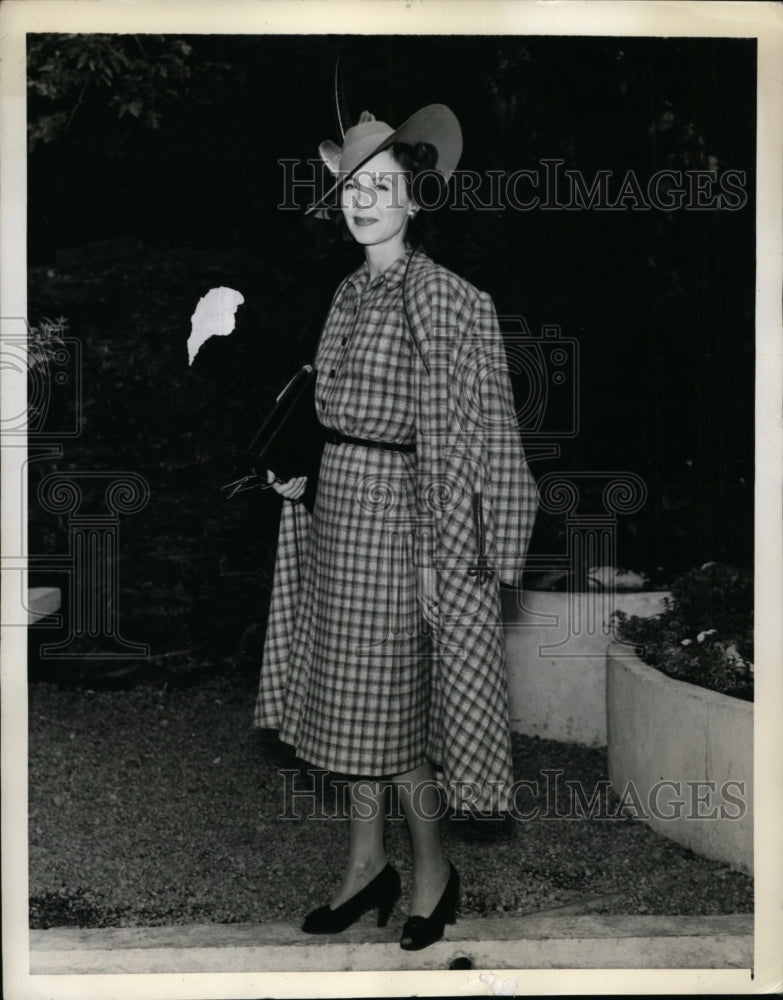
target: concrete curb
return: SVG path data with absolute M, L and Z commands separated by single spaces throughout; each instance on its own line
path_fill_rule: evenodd
M 751 968 L 753 959 L 753 915 L 692 916 L 532 916 L 513 918 L 466 918 L 447 928 L 444 939 L 422 951 L 409 953 L 399 949 L 400 927 L 374 928 L 371 915 L 338 936 L 306 936 L 294 924 L 243 924 L 101 929 L 58 929 L 30 931 L 30 975 L 177 973 L 228 973 L 342 971 L 446 970 L 456 958 L 468 958 L 473 969 L 686 968 Z

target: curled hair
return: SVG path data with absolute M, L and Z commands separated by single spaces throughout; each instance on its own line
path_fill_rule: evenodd
M 432 144 L 424 142 L 410 144 L 398 142 L 393 144 L 389 149 L 394 158 L 405 173 L 409 192 L 422 173 L 434 171 L 437 163 L 438 156 L 436 148 Z
M 404 172 L 408 194 L 418 203 L 425 207 L 440 204 L 443 191 L 444 179 L 436 170 L 438 155 L 436 147 L 430 143 L 421 142 L 416 144 L 396 143 L 390 147 L 390 152 Z M 422 217 L 425 213 L 420 211 L 409 222 L 406 233 L 406 243 L 410 246 L 431 242 L 431 233 L 427 232 L 428 226 Z

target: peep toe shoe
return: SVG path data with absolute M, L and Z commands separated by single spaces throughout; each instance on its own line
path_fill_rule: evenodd
M 399 946 L 405 950 L 420 950 L 439 940 L 443 935 L 446 922 L 452 924 L 456 922 L 456 914 L 459 904 L 459 890 L 460 882 L 459 875 L 453 864 L 449 861 L 450 873 L 446 886 L 430 917 L 412 915 L 405 921 Z
M 378 912 L 377 927 L 386 927 L 391 912 L 401 893 L 401 877 L 391 864 L 387 864 L 368 884 L 339 906 L 333 909 L 327 904 L 319 907 L 307 915 L 301 929 L 307 933 L 318 934 L 339 933 L 354 923 L 365 913 L 377 907 Z

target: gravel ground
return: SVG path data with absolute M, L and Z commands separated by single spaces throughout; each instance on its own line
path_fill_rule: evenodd
M 347 853 L 347 821 L 343 815 L 339 785 L 324 780 L 318 816 L 307 818 L 308 804 L 287 798 L 280 770 L 301 764 L 272 732 L 254 730 L 251 721 L 255 682 L 249 675 L 222 668 L 220 675 L 186 688 L 154 684 L 123 691 L 93 691 L 35 682 L 29 690 L 30 927 L 75 926 L 95 927 L 227 922 L 299 921 L 305 911 L 327 900 Z M 569 811 L 566 781 L 580 781 L 588 794 L 606 778 L 606 751 L 521 736 L 514 736 L 515 777 L 539 781 L 540 798 L 525 797 L 523 806 L 539 805 L 538 818 L 497 823 L 441 820 L 446 850 L 463 877 L 462 914 L 507 913 L 710 914 L 752 912 L 753 879 L 667 841 L 636 820 L 621 818 L 553 819 L 545 772 L 558 770 L 557 812 Z M 387 827 L 387 851 L 408 886 L 411 878 L 409 839 L 404 821 L 392 818 Z M 308 779 L 299 774 L 297 788 Z

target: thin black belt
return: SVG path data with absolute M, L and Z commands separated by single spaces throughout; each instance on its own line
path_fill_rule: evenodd
M 327 443 L 338 444 L 346 443 L 349 444 L 354 444 L 386 450 L 410 453 L 415 452 L 416 448 L 414 443 L 403 443 L 385 442 L 361 438 L 345 435 L 331 429 L 324 428 L 324 438 Z

